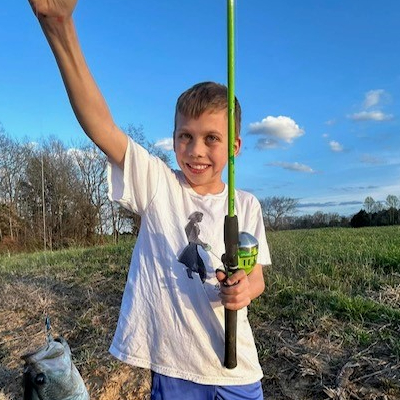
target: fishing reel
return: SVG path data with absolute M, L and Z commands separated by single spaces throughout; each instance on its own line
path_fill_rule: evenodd
M 234 246 L 237 250 L 236 255 L 238 259 L 232 260 L 231 259 L 229 264 L 225 253 L 222 257 L 222 261 L 225 267 L 225 271 L 227 271 L 229 275 L 238 269 L 242 269 L 248 274 L 252 271 L 257 262 L 258 248 L 258 240 L 254 236 L 247 232 L 242 231 L 238 233 L 238 244 Z
M 252 235 L 247 232 L 239 232 L 238 257 L 238 268 L 244 270 L 248 275 L 252 271 L 257 262 L 258 248 L 258 242 L 256 238 Z

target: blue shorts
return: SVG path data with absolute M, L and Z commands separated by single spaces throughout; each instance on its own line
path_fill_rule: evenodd
M 261 382 L 257 382 L 253 384 L 246 385 L 222 386 L 204 385 L 176 378 L 169 377 L 152 372 L 152 379 L 151 400 L 178 400 L 182 399 L 189 400 L 263 400 L 263 396 Z

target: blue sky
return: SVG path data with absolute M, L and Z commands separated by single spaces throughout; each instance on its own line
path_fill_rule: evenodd
M 242 151 L 236 162 L 236 186 L 252 192 L 259 198 L 270 196 L 285 196 L 299 199 L 300 213 L 329 212 L 350 215 L 358 211 L 367 195 L 383 202 L 389 194 L 400 196 L 400 31 L 399 26 L 400 2 L 396 0 L 373 1 L 369 0 L 310 0 L 296 1 L 238 0 L 236 10 L 236 92 L 243 109 Z M 226 83 L 226 0 L 181 1 L 80 0 L 75 13 L 75 20 L 86 58 L 118 125 L 142 125 L 147 139 L 162 143 L 171 138 L 175 102 L 180 93 L 196 82 L 208 80 Z M 53 135 L 71 146 L 85 138 L 73 115 L 52 55 L 26 0 L 5 1 L 0 11 L 0 122 L 10 135 L 21 140 L 38 141 Z

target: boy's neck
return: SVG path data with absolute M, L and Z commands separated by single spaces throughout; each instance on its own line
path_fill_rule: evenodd
M 225 189 L 225 183 L 222 181 L 219 182 L 219 184 L 207 185 L 195 185 L 188 181 L 187 177 L 186 179 L 187 181 L 190 186 L 193 190 L 195 192 L 198 194 L 203 196 L 208 195 L 216 195 L 222 193 Z

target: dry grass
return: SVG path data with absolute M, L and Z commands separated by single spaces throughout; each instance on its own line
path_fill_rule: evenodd
M 45 339 L 44 318 L 48 313 L 51 317 L 53 336 L 61 335 L 67 340 L 71 348 L 75 363 L 82 375 L 92 399 L 105 400 L 136 400 L 149 398 L 150 377 L 148 372 L 140 369 L 132 368 L 117 361 L 107 352 L 116 323 L 118 313 L 121 288 L 117 288 L 111 277 L 107 278 L 98 273 L 92 275 L 90 281 L 82 282 L 75 282 L 67 271 L 59 271 L 54 275 L 45 277 L 20 274 L 11 274 L 2 282 L 0 296 L 0 400 L 18 400 L 22 398 L 22 355 L 44 344 Z
M 400 395 L 400 363 L 387 352 L 378 342 L 362 351 L 352 351 L 344 346 L 342 341 L 335 335 L 330 336 L 327 330 L 334 321 L 325 321 L 326 325 L 315 331 L 311 332 L 304 331 L 296 333 L 294 329 L 267 323 L 258 327 L 255 333 L 259 340 L 264 341 L 264 346 L 268 346 L 270 354 L 262 360 L 264 372 L 263 386 L 265 399 L 294 400 L 328 399 L 341 400 L 359 399 L 368 400 L 398 400 Z

